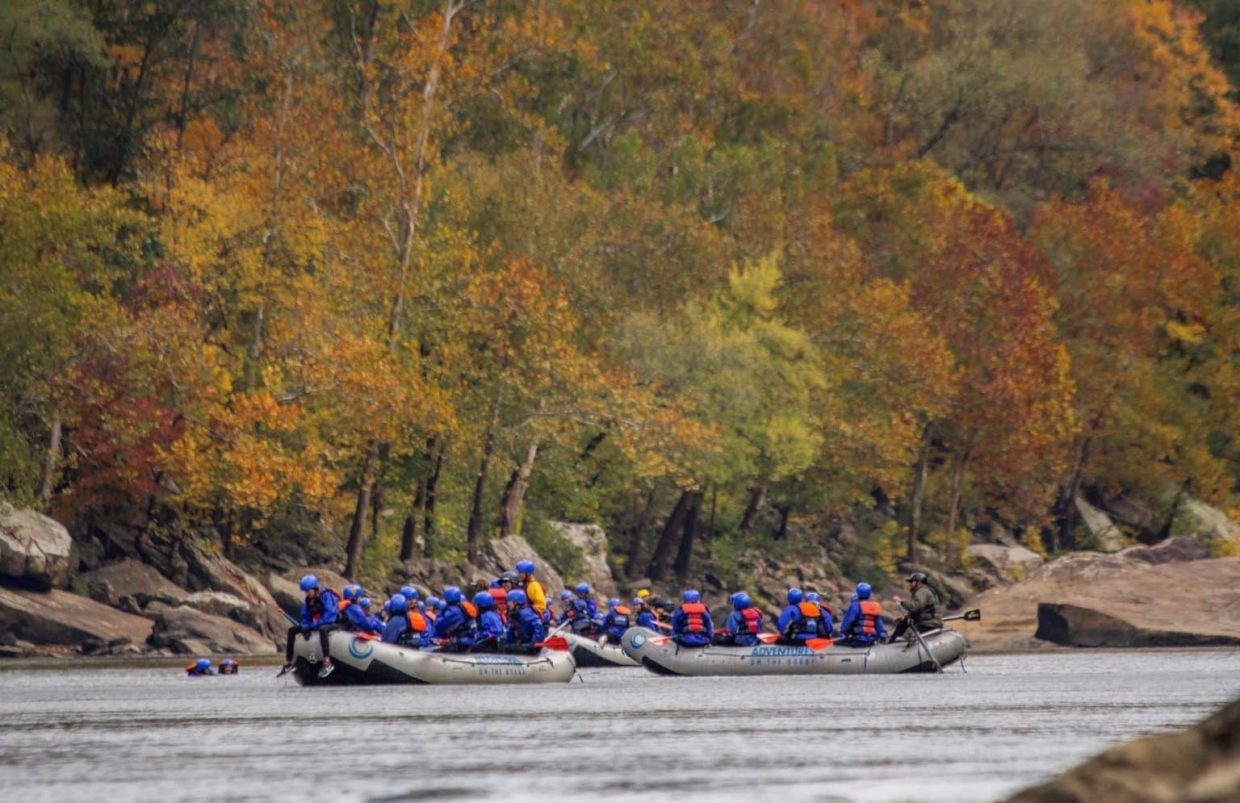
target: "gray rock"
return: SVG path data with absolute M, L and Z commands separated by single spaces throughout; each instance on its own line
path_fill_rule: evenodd
M 220 555 L 214 554 L 198 544 L 182 542 L 177 552 L 188 565 L 189 591 L 222 591 L 244 600 L 250 608 L 253 620 L 262 633 L 273 638 L 282 638 L 287 628 L 281 608 L 263 584 Z
M 147 619 L 122 612 L 85 597 L 58 590 L 43 592 L 0 588 L 0 629 L 10 631 L 20 639 L 25 639 L 38 644 L 56 644 L 78 646 L 91 637 L 104 642 L 123 637 L 137 643 L 144 642 L 151 630 L 151 622 Z
M 274 573 L 268 573 L 266 577 L 266 587 L 276 601 L 284 610 L 292 612 L 300 609 L 304 597 L 297 583 Z
M 1212 557 L 1209 547 L 1196 539 L 1184 537 L 1172 537 L 1152 546 L 1137 546 L 1122 551 L 1119 555 L 1133 560 L 1137 560 L 1152 564 L 1158 564 L 1204 560 Z
M 518 535 L 510 535 L 502 538 L 490 540 L 485 544 L 481 561 L 482 567 L 493 576 L 514 568 L 517 561 L 524 559 L 532 559 L 536 565 L 535 578 L 540 581 L 547 593 L 550 601 L 565 585 L 564 579 L 550 562 L 541 559 L 525 539 Z
M 1040 567 L 1044 562 L 1043 558 L 1032 551 L 1022 546 L 1007 546 L 1000 544 L 972 544 L 965 551 L 970 560 L 977 562 L 1003 580 L 1009 582 L 1021 580 Z
M 66 527 L 37 511 L 16 509 L 6 503 L 0 503 L 0 573 L 21 583 L 35 588 L 46 589 L 65 586 L 68 576 L 70 555 L 73 544 Z
M 1182 502 L 1172 523 L 1171 532 L 1172 536 L 1183 536 L 1193 538 L 1204 543 L 1215 557 L 1233 556 L 1240 555 L 1240 525 L 1233 521 L 1222 511 L 1194 498 L 1188 498 Z
M 617 585 L 607 561 L 608 544 L 606 534 L 599 525 L 558 522 L 551 522 L 551 526 L 562 536 L 574 545 L 581 552 L 582 577 L 575 579 L 587 581 L 600 597 L 611 597 L 617 593 Z
M 1119 551 L 1131 545 L 1119 529 L 1104 512 L 1094 507 L 1078 495 L 1075 499 L 1075 506 L 1090 533 L 1091 541 L 1090 546 L 1098 551 L 1110 553 Z
M 203 612 L 218 616 L 234 618 L 233 612 L 239 609 L 245 611 L 250 607 L 248 603 L 240 598 L 226 592 L 212 591 L 200 591 L 191 594 L 184 598 L 183 604 Z
M 98 600 L 116 606 L 123 597 L 131 596 L 136 599 L 157 600 L 175 605 L 186 598 L 188 592 L 171 582 L 152 567 L 135 559 L 129 558 L 80 575 L 92 587 L 105 587 L 110 590 L 106 598 Z
M 1038 606 L 1038 626 L 1034 637 L 1066 646 L 1081 647 L 1118 647 L 1131 648 L 1164 647 L 1227 646 L 1240 644 L 1240 638 L 1228 635 L 1153 629 L 1094 609 L 1066 603 L 1041 602 Z
M 277 652 L 275 642 L 256 631 L 231 619 L 206 613 L 187 606 L 172 607 L 159 602 L 152 602 L 146 612 L 154 617 L 154 626 L 146 642 L 156 649 L 170 649 L 177 654 L 229 653 L 240 654 L 272 654 Z

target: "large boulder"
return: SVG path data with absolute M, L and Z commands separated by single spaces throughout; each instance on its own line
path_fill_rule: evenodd
M 11 633 L 14 637 L 38 644 L 54 644 L 80 647 L 87 643 L 144 643 L 153 626 L 148 619 L 125 613 L 85 597 L 58 590 L 39 592 L 29 590 L 0 588 L 0 631 Z
M 1229 518 L 1227 514 L 1197 499 L 1189 498 L 1181 502 L 1171 526 L 1171 535 L 1190 537 L 1200 541 L 1207 546 L 1214 557 L 1240 556 L 1240 525 Z
M 1071 647 L 1110 647 L 1117 648 L 1226 646 L 1240 644 L 1240 634 L 1234 635 L 1154 629 L 1091 608 L 1065 603 L 1039 602 L 1037 610 L 1037 623 L 1036 638 Z
M 250 619 L 261 633 L 274 638 L 282 636 L 288 629 L 280 607 L 272 595 L 262 583 L 222 556 L 210 551 L 200 544 L 186 541 L 181 543 L 177 553 L 185 562 L 187 569 L 187 588 L 191 591 L 222 591 L 244 600 L 250 608 L 251 614 Z
M 1001 544 L 972 544 L 967 548 L 966 553 L 969 559 L 976 562 L 1005 581 L 1010 582 L 1022 579 L 1040 567 L 1044 561 L 1038 554 L 1020 545 L 1008 546 Z
M 552 526 L 558 534 L 574 545 L 581 554 L 581 566 L 580 577 L 574 577 L 574 583 L 583 580 L 589 583 L 599 596 L 605 598 L 615 596 L 617 592 L 617 586 L 607 561 L 608 544 L 606 535 L 602 528 L 594 524 L 552 522 Z
M 110 605 L 117 605 L 126 597 L 133 598 L 139 606 L 146 606 L 152 599 L 175 605 L 185 599 L 189 593 L 167 579 L 152 567 L 134 559 L 128 558 L 79 575 L 92 591 L 91 596 Z M 95 588 L 102 592 L 97 594 Z
M 566 586 L 564 580 L 557 570 L 548 561 L 541 559 L 527 541 L 519 535 L 510 535 L 505 537 L 488 541 L 483 551 L 481 566 L 492 575 L 497 575 L 503 571 L 513 569 L 519 560 L 528 559 L 533 560 L 536 565 L 535 578 L 542 584 L 550 599 Z
M 146 608 L 146 613 L 154 618 L 154 624 L 147 641 L 152 647 L 170 650 L 178 654 L 228 653 L 233 654 L 273 654 L 277 652 L 276 642 L 249 627 L 226 617 L 209 614 L 188 606 L 169 606 L 159 602 L 154 602 Z
M 989 590 L 969 601 L 969 606 L 983 609 L 983 621 L 963 626 L 977 650 L 1008 650 L 1055 643 L 1074 643 L 1118 647 L 1141 644 L 1218 643 L 1240 638 L 1240 617 L 1225 615 L 1234 608 L 1235 582 L 1240 576 L 1240 558 L 1150 562 L 1178 554 L 1188 554 L 1176 542 L 1165 542 L 1153 548 L 1130 548 L 1116 554 L 1074 553 L 1044 564 L 1027 578 L 1011 586 Z
M 1089 801 L 1141 801 L 1145 803 L 1179 803 L 1184 800 L 1199 803 L 1221 803 L 1240 800 L 1240 699 L 1186 731 L 1155 735 L 1114 747 L 1053 779 L 1009 798 L 1011 803 L 1085 803 Z
M 1075 506 L 1090 535 L 1089 541 L 1086 545 L 1098 551 L 1110 553 L 1119 551 L 1131 545 L 1106 513 L 1094 507 L 1079 495 L 1075 498 Z
M 55 520 L 35 511 L 14 508 L 6 503 L 0 503 L 0 574 L 22 585 L 45 590 L 51 588 L 64 586 L 68 577 L 72 540 L 66 528 Z

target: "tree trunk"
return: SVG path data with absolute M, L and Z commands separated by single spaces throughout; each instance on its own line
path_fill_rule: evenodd
M 223 557 L 230 560 L 234 558 L 234 530 L 235 528 L 233 515 L 231 512 L 226 514 L 220 526 Z
M 646 571 L 647 576 L 654 581 L 662 581 L 666 574 L 666 566 L 672 543 L 676 534 L 681 528 L 686 515 L 691 492 L 685 491 L 681 495 L 664 525 Z
M 906 558 L 911 561 L 915 560 L 916 555 L 915 546 L 920 535 L 922 510 L 928 469 L 928 458 L 924 447 L 914 468 L 914 477 L 913 488 L 910 503 L 910 517 L 907 538 Z
M 426 482 L 426 490 L 423 527 L 423 536 L 429 550 L 430 540 L 435 529 L 434 522 L 434 515 L 437 496 L 437 483 L 440 476 L 443 462 L 443 450 L 441 447 L 436 454 L 434 469 Z
M 637 579 L 639 575 L 639 564 L 641 548 L 644 538 L 644 534 L 649 522 L 650 515 L 653 510 L 657 500 L 657 484 L 650 489 L 643 511 L 635 519 L 631 533 L 626 564 L 626 575 L 630 580 Z
M 956 459 L 953 471 L 951 490 L 951 498 L 947 526 L 948 541 L 947 541 L 949 554 L 954 539 L 952 537 L 956 530 L 964 469 L 966 463 L 970 455 L 968 449 Z M 944 556 L 947 560 L 951 561 L 951 554 Z
M 501 536 L 516 534 L 524 494 L 528 488 L 533 466 L 539 450 L 539 445 L 536 441 L 528 446 L 525 458 L 515 472 L 506 494 L 502 512 L 502 519 Z
M 383 491 L 381 482 L 377 481 L 371 496 L 370 512 L 371 514 L 371 539 L 378 540 L 380 533 L 380 518 L 383 501 Z
M 365 519 L 370 507 L 370 500 L 375 481 L 379 450 L 379 445 L 375 439 L 370 439 L 367 444 L 360 476 L 356 506 L 350 529 L 346 553 L 346 564 L 343 574 L 346 579 L 353 580 L 359 568 L 365 541 Z
M 477 559 L 483 519 L 483 499 L 489 463 L 494 450 L 495 432 L 501 399 L 501 392 L 498 388 L 492 405 L 483 439 L 483 448 L 475 483 L 469 520 L 467 530 L 467 557 L 471 562 Z
M 779 515 L 779 522 L 777 530 L 775 534 L 775 540 L 786 540 L 787 536 L 788 522 L 790 514 L 790 506 L 786 505 L 775 507 Z
M 749 531 L 757 514 L 764 505 L 766 501 L 767 491 L 766 486 L 764 485 L 752 489 L 748 503 L 743 513 L 739 527 L 741 531 Z
M 50 513 L 56 470 L 61 450 L 62 436 L 62 419 L 58 413 L 53 421 L 49 439 L 40 492 L 40 508 L 45 515 Z
M 412 560 L 416 543 L 417 529 L 417 518 L 416 513 L 406 516 L 403 523 L 401 549 L 399 559 L 402 563 Z M 424 483 L 419 483 L 419 493 L 421 493 L 423 488 Z
M 1075 545 L 1072 531 L 1077 515 L 1075 500 L 1079 493 L 1084 470 L 1089 458 L 1091 438 L 1086 437 L 1081 440 L 1068 482 L 1061 486 L 1061 494 L 1056 506 L 1055 537 L 1051 545 L 1052 551 L 1064 551 L 1073 549 Z
M 682 527 L 682 533 L 673 569 L 676 576 L 683 578 L 687 576 L 692 559 L 692 550 L 699 530 L 700 520 L 700 513 L 703 500 L 703 492 L 692 492 Z

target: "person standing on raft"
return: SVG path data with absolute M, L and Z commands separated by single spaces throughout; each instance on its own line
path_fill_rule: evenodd
M 911 625 L 920 633 L 943 628 L 944 624 L 937 610 L 940 603 L 937 595 L 929 585 L 927 576 L 924 572 L 916 571 L 907 577 L 910 593 L 910 599 L 904 603 L 899 596 L 893 596 L 893 603 L 902 607 L 907 615 L 896 626 L 889 640 L 893 642 L 903 636 Z

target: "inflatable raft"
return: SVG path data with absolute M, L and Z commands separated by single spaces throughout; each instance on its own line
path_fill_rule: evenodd
M 617 643 L 602 643 L 582 635 L 566 633 L 562 635 L 570 647 L 576 666 L 586 668 L 621 667 L 635 667 L 640 665 L 638 661 L 632 658 L 624 652 Z
M 787 646 L 776 644 L 764 644 L 748 647 L 711 646 L 700 648 L 680 647 L 668 637 L 643 628 L 630 628 L 624 635 L 621 645 L 625 653 L 655 673 L 670 675 L 790 675 L 813 674 L 888 674 L 935 671 L 934 663 L 927 652 L 917 641 L 875 645 L 868 647 L 851 647 L 825 639 L 812 646 Z M 965 653 L 967 645 L 964 636 L 955 631 L 943 629 L 922 634 L 927 646 L 942 667 L 957 660 Z
M 324 679 L 317 674 L 322 667 L 320 641 L 317 635 L 307 639 L 297 637 L 294 649 L 294 676 L 301 685 L 443 684 L 519 684 L 569 682 L 573 677 L 576 667 L 571 653 L 562 641 L 553 639 L 548 647 L 535 654 L 459 653 L 431 651 L 366 639 L 348 631 L 336 631 L 329 634 L 329 650 L 335 669 Z

